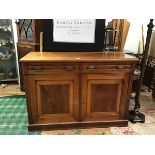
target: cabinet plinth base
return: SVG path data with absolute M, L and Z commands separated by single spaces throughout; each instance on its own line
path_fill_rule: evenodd
M 89 128 L 102 127 L 100 128 L 109 127 L 115 126 L 119 127 L 123 127 L 128 125 L 128 120 L 118 120 L 116 121 L 108 121 L 92 122 L 77 122 L 63 123 L 55 124 L 57 123 L 51 124 L 53 123 L 45 124 L 30 124 L 28 125 L 28 129 L 29 131 L 44 130 L 52 130 L 65 129 L 80 128 Z

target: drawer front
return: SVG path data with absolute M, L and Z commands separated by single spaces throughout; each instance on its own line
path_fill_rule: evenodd
M 88 73 L 93 72 L 105 72 L 109 71 L 107 72 L 112 71 L 121 71 L 121 70 L 125 71 L 129 71 L 131 69 L 131 65 L 126 65 L 122 64 L 124 65 L 120 64 L 121 65 L 117 64 L 119 65 L 114 65 L 104 64 L 106 65 L 98 64 L 83 64 L 82 67 L 82 72 L 90 72 Z
M 58 64 L 42 65 L 38 65 L 34 64 L 33 66 L 32 64 L 28 66 L 28 74 L 46 74 L 59 73 L 63 73 L 63 72 L 67 73 L 74 72 L 78 72 L 79 68 L 79 65 L 71 64 Z
M 96 64 L 92 63 L 86 64 L 81 64 L 81 65 L 69 63 L 61 64 L 54 64 L 56 63 L 50 64 L 44 64 L 40 65 L 40 64 L 35 63 L 33 64 L 29 64 L 28 67 L 28 74 L 48 74 L 63 73 L 79 72 L 79 71 L 83 73 L 102 73 L 116 71 L 130 71 L 131 67 L 131 65 L 121 64 L 114 65 L 110 64 Z

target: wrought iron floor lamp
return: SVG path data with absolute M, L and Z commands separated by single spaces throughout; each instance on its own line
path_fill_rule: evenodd
M 143 56 L 142 60 L 141 69 L 140 77 L 138 81 L 137 86 L 135 100 L 135 104 L 134 108 L 133 108 L 130 110 L 129 111 L 128 119 L 133 123 L 139 122 L 144 123 L 145 121 L 145 115 L 139 111 L 140 109 L 140 104 L 139 100 L 140 96 L 141 88 L 144 76 L 145 68 L 146 68 L 146 64 L 149 48 L 150 41 L 152 33 L 152 30 L 154 26 L 153 23 L 153 19 L 150 19 L 150 23 L 146 26 L 148 27 L 146 39 L 145 48 L 143 52 Z

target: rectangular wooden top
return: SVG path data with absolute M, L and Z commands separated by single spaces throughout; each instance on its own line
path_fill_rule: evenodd
M 137 62 L 138 60 L 138 59 L 132 56 L 126 54 L 122 52 L 31 52 L 27 54 L 27 55 L 20 59 L 20 62 L 102 62 L 119 61 L 117 62 L 122 61 Z

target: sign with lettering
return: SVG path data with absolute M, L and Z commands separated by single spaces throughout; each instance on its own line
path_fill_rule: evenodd
M 53 22 L 53 41 L 56 42 L 62 42 L 79 43 L 95 43 L 95 25 L 96 27 L 95 19 L 54 19 Z

